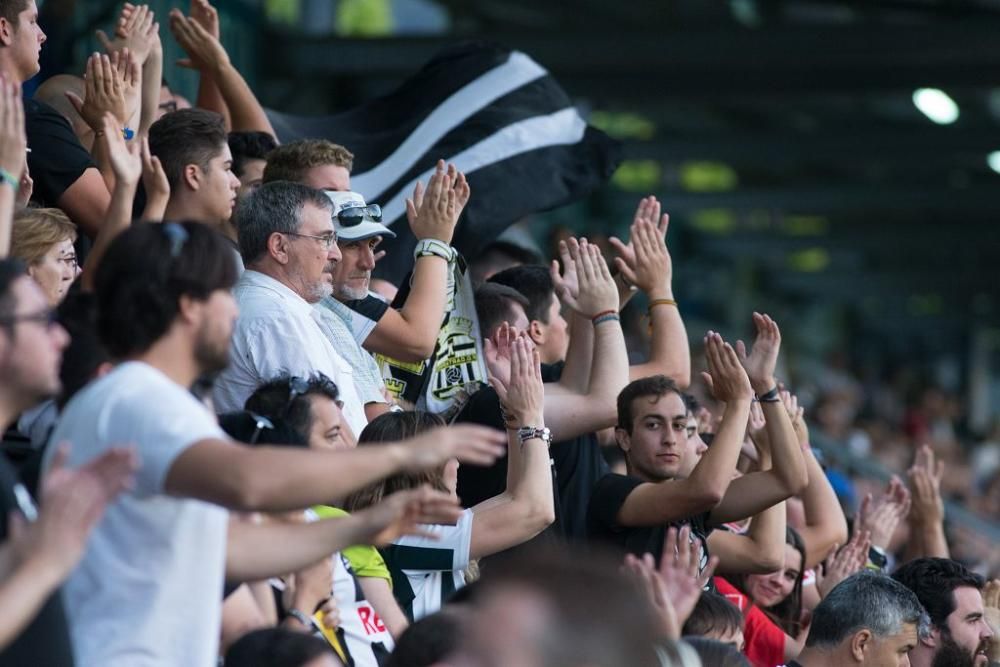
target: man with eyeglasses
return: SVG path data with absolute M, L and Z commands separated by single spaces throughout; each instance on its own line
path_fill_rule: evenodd
M 440 160 L 426 187 L 419 183 L 407 205 L 407 218 L 417 243 L 409 296 L 401 309 L 392 309 L 385 301 L 370 293 L 371 274 L 378 256 L 377 247 L 381 239 L 396 236 L 381 224 L 378 235 L 365 232 L 374 228 L 360 224 L 355 211 L 339 216 L 336 222 L 342 260 L 333 273 L 333 294 L 321 301 L 319 307 L 330 310 L 348 325 L 355 339 L 365 350 L 406 362 L 421 363 L 433 354 L 445 313 L 449 277 L 456 255 L 450 244 L 459 218 L 470 196 L 470 190 L 464 174 Z M 282 145 L 269 154 L 262 181 L 291 180 L 326 191 L 340 207 L 365 211 L 370 223 L 381 223 L 381 212 L 375 207 L 368 207 L 361 195 L 351 192 L 350 174 L 354 156 L 345 148 L 325 140 L 303 140 Z
M 372 399 L 359 393 L 352 367 L 324 333 L 319 314 L 312 306 L 332 291 L 332 273 L 341 257 L 331 216 L 333 205 L 323 192 L 296 183 L 276 182 L 263 185 L 242 202 L 236 214 L 241 252 L 247 269 L 233 290 L 241 312 L 233 334 L 229 367 L 217 378 L 214 394 L 215 407 L 221 413 L 241 410 L 247 399 L 259 385 L 278 375 L 296 375 L 306 377 L 321 372 L 338 384 L 344 404 L 343 410 L 353 441 L 368 422 L 363 405 Z

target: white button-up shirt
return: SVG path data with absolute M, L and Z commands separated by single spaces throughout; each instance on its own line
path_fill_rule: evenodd
M 310 304 L 282 283 L 258 271 L 246 270 L 233 289 L 240 313 L 234 329 L 230 350 L 230 365 L 216 380 L 213 397 L 216 410 L 221 413 L 243 410 L 245 401 L 259 386 L 276 377 L 285 374 L 306 378 L 320 371 L 337 384 L 343 404 L 343 414 L 356 438 L 367 424 L 363 403 L 356 388 L 351 367 L 332 346 L 317 322 L 318 315 Z

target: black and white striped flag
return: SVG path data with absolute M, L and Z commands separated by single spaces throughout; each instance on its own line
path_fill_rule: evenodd
M 553 77 L 526 54 L 483 43 L 466 43 L 442 52 L 392 93 L 341 114 L 312 118 L 268 112 L 282 142 L 305 138 L 325 138 L 345 146 L 355 154 L 352 189 L 383 208 L 385 221 L 399 236 L 382 242 L 389 255 L 377 265 L 376 274 L 399 284 L 412 265 L 412 251 L 415 241 L 405 221 L 405 198 L 410 195 L 417 180 L 427 182 L 439 157 L 453 163 L 467 175 L 473 194 L 456 231 L 454 244 L 466 257 L 474 256 L 508 226 L 526 214 L 559 206 L 584 196 L 611 176 L 620 159 L 620 144 L 587 124 Z

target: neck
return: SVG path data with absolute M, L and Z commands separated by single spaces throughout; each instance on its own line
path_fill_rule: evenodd
M 918 643 L 918 645 L 908 653 L 911 667 L 931 667 L 936 652 L 934 648 Z
M 167 204 L 164 215 L 165 220 L 176 221 L 188 220 L 201 223 L 210 226 L 232 240 L 236 240 L 235 230 L 231 224 L 215 219 L 206 213 L 204 207 L 200 205 L 198 201 L 193 198 L 188 197 L 183 193 L 179 193 L 175 196 L 171 196 Z
M 8 83 L 14 83 L 21 85 L 24 83 L 19 72 L 16 69 L 2 54 L 3 49 L 0 49 L 0 74 L 2 74 Z
M 840 667 L 854 663 L 853 657 L 839 650 L 830 651 L 826 651 L 815 648 L 805 648 L 796 659 L 803 667 Z
M 4 431 L 13 423 L 15 419 L 23 410 L 19 406 L 18 402 L 14 398 L 8 391 L 0 391 L 0 431 Z
M 175 331 L 171 331 L 151 346 L 146 352 L 135 356 L 133 360 L 143 362 L 157 369 L 177 384 L 185 388 L 191 387 L 202 371 L 195 359 L 191 343 Z

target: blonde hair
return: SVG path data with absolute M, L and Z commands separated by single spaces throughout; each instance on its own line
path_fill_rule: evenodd
M 14 214 L 11 255 L 30 265 L 37 264 L 54 245 L 64 240 L 77 241 L 77 227 L 62 210 L 55 208 L 26 208 Z
M 309 139 L 297 141 L 279 146 L 268 153 L 266 166 L 262 179 L 264 183 L 281 180 L 286 181 L 299 182 L 307 170 L 318 166 L 333 165 L 345 168 L 349 173 L 352 169 L 354 155 L 345 147 L 326 140 Z

